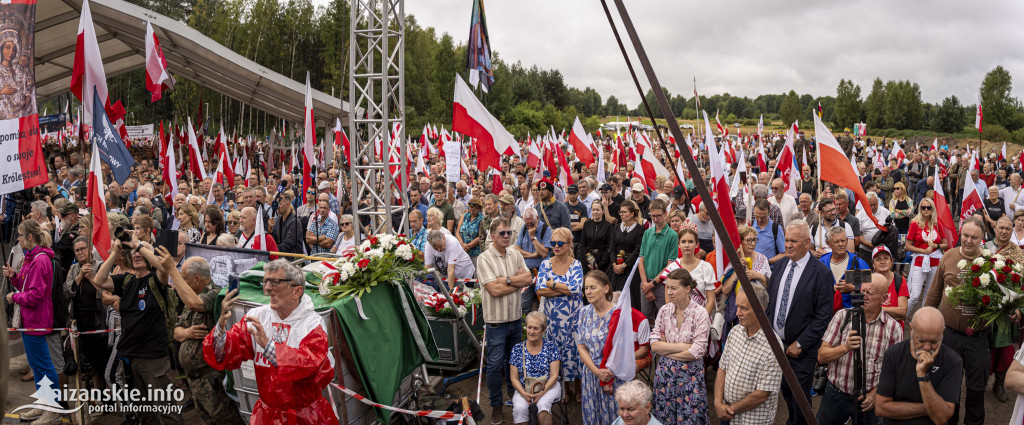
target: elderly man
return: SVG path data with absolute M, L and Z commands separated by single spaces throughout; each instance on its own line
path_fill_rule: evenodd
M 257 227 L 257 212 L 256 208 L 250 207 L 243 207 L 240 213 L 240 223 L 241 235 L 239 238 L 237 247 L 256 250 L 273 251 L 278 251 L 278 247 L 272 235 L 264 229 L 265 243 L 260 239 L 256 233 Z M 271 256 L 272 259 L 277 256 Z
M 779 391 L 783 376 L 781 368 L 772 352 L 767 339 L 769 334 L 773 338 L 778 338 L 774 332 L 766 332 L 761 328 L 745 291 L 738 291 L 735 299 L 738 324 L 729 333 L 723 351 L 714 386 L 714 406 L 718 416 L 723 422 L 727 421 L 737 424 L 773 424 L 778 404 Z M 752 288 L 761 307 L 768 305 L 769 299 L 768 293 L 761 284 L 753 283 Z
M 424 224 L 424 214 L 418 210 L 414 210 L 409 213 L 409 231 L 411 243 L 415 248 L 421 251 L 425 249 L 426 237 L 428 232 Z
M 798 186 L 799 192 L 803 194 L 817 194 L 818 181 L 811 172 L 811 168 L 807 165 L 804 165 L 801 169 L 801 179 Z
M 824 198 L 819 203 L 820 223 L 816 225 L 811 225 L 812 237 L 812 255 L 819 258 L 829 252 L 832 252 L 828 242 L 827 233 L 831 228 L 843 228 L 847 236 L 846 250 L 852 252 L 854 248 L 855 239 L 853 234 L 852 227 L 847 223 L 837 218 L 837 210 L 832 199 L 828 198 Z
M 279 249 L 283 252 L 298 254 L 303 253 L 303 239 L 301 229 L 301 222 L 296 214 L 293 205 L 294 195 L 291 189 L 281 192 L 277 214 L 278 216 L 271 219 L 274 224 L 272 233 L 279 246 Z
M 793 219 L 801 219 L 807 222 L 811 226 L 816 226 L 819 222 L 819 215 L 815 208 L 812 195 L 808 193 L 801 193 L 798 199 L 798 212 L 793 215 Z
M 175 285 L 188 286 L 198 297 L 200 304 L 187 305 L 177 321 L 174 331 L 174 339 L 180 343 L 178 358 L 181 365 L 185 370 L 190 389 L 201 419 L 205 424 L 228 424 L 239 425 L 244 424 L 235 403 L 229 398 L 222 385 L 225 373 L 209 366 L 203 359 L 203 340 L 215 324 L 216 319 L 215 308 L 220 288 L 212 284 L 209 261 L 201 257 L 191 257 L 184 262 L 179 273 L 173 260 L 161 264 L 163 271 L 169 274 Z
M 321 198 L 318 202 L 318 210 L 316 214 L 312 216 L 306 228 L 305 237 L 305 243 L 310 247 L 310 253 L 315 254 L 329 252 L 338 238 L 338 234 L 340 230 L 338 222 L 330 217 L 331 214 L 329 201 Z
M 1022 179 L 1020 174 L 1014 172 L 1009 177 L 1009 186 L 1000 190 L 1000 197 L 1004 200 L 1008 215 L 1013 216 L 1014 214 L 1019 208 L 1024 207 L 1024 196 L 1020 196 L 1022 189 Z
M 434 267 L 440 275 L 444 277 L 450 290 L 455 288 L 457 279 L 471 279 L 476 270 L 469 256 L 463 249 L 457 238 L 440 230 L 433 230 L 428 232 L 424 252 L 424 262 L 427 267 Z
M 970 322 L 975 313 L 973 309 L 962 309 L 947 298 L 945 288 L 958 286 L 962 283 L 961 272 L 957 266 L 961 260 L 972 261 L 980 256 L 984 232 L 978 219 L 969 219 L 960 228 L 960 249 L 950 249 L 943 256 L 936 270 L 934 279 L 928 291 L 925 301 L 925 306 L 939 308 L 945 321 L 945 329 L 941 339 L 944 346 L 962 358 L 966 377 L 966 406 L 964 418 L 964 424 L 985 424 L 984 394 L 990 369 L 989 336 L 989 327 L 972 328 Z M 956 397 L 952 420 L 954 424 L 959 421 L 959 397 Z M 956 385 L 959 389 L 959 377 Z
M 661 425 L 662 423 L 656 418 L 651 415 L 653 393 L 651 389 L 639 379 L 636 379 L 625 383 L 615 390 L 615 400 L 618 405 L 619 417 L 612 422 L 612 425 Z
M 861 232 L 861 246 L 869 252 L 874 248 L 872 241 L 876 234 L 880 231 L 865 210 L 857 210 L 856 217 L 860 224 Z M 878 196 L 875 192 L 869 192 L 866 194 L 868 201 L 868 207 L 878 222 L 884 224 L 890 213 L 886 208 L 880 205 L 880 200 Z
M 941 424 L 955 416 L 955 405 L 960 401 L 960 380 L 964 367 L 963 360 L 952 350 L 943 346 L 945 325 L 942 312 L 930 307 L 919 309 L 912 319 L 910 339 L 893 345 L 885 353 L 880 374 L 886 378 L 879 381 L 875 397 L 875 415 L 889 420 L 882 423 L 900 423 Z
M 512 232 L 513 230 L 512 241 L 518 240 L 519 235 L 525 224 L 522 218 L 517 213 L 514 196 L 508 193 L 505 193 L 498 198 L 500 212 L 500 216 L 509 221 Z M 488 233 L 491 240 L 493 241 L 493 237 Z
M 520 290 L 533 284 L 533 278 L 521 254 L 516 249 L 510 249 L 512 232 L 507 219 L 501 218 L 492 221 L 489 232 L 494 235 L 493 243 L 477 259 L 477 279 L 484 290 L 480 294 L 485 325 L 486 353 L 486 379 L 492 413 L 491 417 L 500 418 L 502 414 L 503 398 L 502 386 L 506 387 L 511 395 L 512 387 L 509 377 L 509 359 L 511 350 L 520 340 L 522 332 L 522 311 Z
M 874 412 L 876 388 L 879 382 L 884 352 L 903 339 L 903 329 L 899 322 L 882 312 L 882 304 L 888 291 L 888 281 L 882 274 L 872 274 L 872 282 L 863 284 L 865 335 L 857 335 L 851 320 L 851 310 L 841 310 L 833 317 L 825 334 L 818 355 L 818 363 L 831 365 L 828 376 L 829 384 L 823 396 L 816 418 L 820 425 L 843 425 L 859 409 L 863 412 L 866 424 L 876 423 Z M 854 374 L 852 374 L 855 350 L 861 350 L 866 380 L 863 390 L 867 392 L 856 404 L 852 396 L 855 390 Z
M 812 261 L 810 251 L 810 231 L 807 223 L 801 220 L 794 220 L 786 229 L 786 257 L 773 265 L 768 289 L 771 299 L 767 307 L 768 319 L 783 341 L 788 359 L 799 382 L 800 388 L 792 388 L 784 382 L 781 391 L 787 403 L 789 414 L 788 425 L 801 425 L 807 423 L 795 401 L 794 392 L 801 391 L 809 397 L 821 339 L 832 316 L 833 293 L 832 276 L 828 266 L 819 261 Z
M 771 182 L 771 186 L 772 196 L 767 199 L 772 205 L 776 205 L 780 210 L 782 217 L 780 224 L 784 226 L 788 225 L 793 216 L 799 211 L 795 199 L 790 195 L 785 193 L 785 186 L 782 180 L 777 178 Z
M 280 258 L 264 265 L 263 290 L 270 299 L 269 304 L 257 307 L 247 312 L 241 321 L 228 328 L 227 324 L 237 297 L 237 290 L 230 292 L 222 302 L 222 313 L 213 332 L 207 335 L 203 342 L 203 353 L 206 363 L 219 370 L 238 369 L 244 361 L 254 360 L 255 372 L 260 399 L 255 406 L 250 419 L 252 423 L 337 424 L 337 420 L 331 404 L 323 395 L 323 390 L 334 377 L 334 360 L 328 346 L 328 336 L 323 325 L 323 319 L 315 312 L 311 298 L 303 292 L 305 280 L 301 270 Z
M 536 210 L 526 210 L 523 217 L 524 225 L 515 244 L 513 249 L 517 250 L 524 259 L 527 267 L 535 273 L 547 257 L 551 248 L 551 240 L 553 229 L 540 220 Z M 522 311 L 531 311 L 534 298 L 534 285 L 529 285 L 522 293 Z
M 829 267 L 835 292 L 833 302 L 834 310 L 852 307 L 852 301 L 849 294 L 855 289 L 853 284 L 845 282 L 845 272 L 851 270 L 871 270 L 866 262 L 846 249 L 848 239 L 843 229 L 839 227 L 833 227 L 826 232 L 827 243 L 831 247 L 831 251 L 821 256 L 820 260 Z
M 152 246 L 133 237 L 130 243 L 126 244 L 130 251 L 125 251 L 120 240 L 113 241 L 111 253 L 95 273 L 92 283 L 97 290 L 106 290 L 127 301 L 119 303 L 122 333 L 116 347 L 118 356 L 128 359 L 135 388 L 143 392 L 150 388 L 167 388 L 173 385 L 171 380 L 170 343 L 168 317 L 174 318 L 176 305 L 174 297 L 170 297 L 167 271 L 162 267 L 154 272 L 151 266 L 160 266 L 167 261 L 173 262 L 170 254 L 164 247 L 159 248 L 160 258 L 153 252 Z M 138 414 L 142 423 L 167 424 L 183 424 L 182 417 L 175 415 L 158 415 L 155 410 Z M 201 302 L 189 285 L 176 286 L 172 288 L 187 307 L 198 308 Z M 114 275 L 110 274 L 122 253 L 129 255 L 133 273 Z

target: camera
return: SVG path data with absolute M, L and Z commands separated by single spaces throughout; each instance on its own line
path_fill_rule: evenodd
M 122 242 L 126 244 L 131 242 L 131 237 L 123 227 L 116 227 L 114 231 L 114 237 Z

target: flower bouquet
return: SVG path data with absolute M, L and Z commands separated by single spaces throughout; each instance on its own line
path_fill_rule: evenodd
M 1024 274 L 1024 265 L 998 254 L 994 254 L 986 248 L 981 255 L 973 260 L 962 260 L 957 264 L 963 283 L 956 287 L 945 287 L 945 294 L 952 304 L 963 307 L 968 315 L 972 309 L 974 314 L 966 333 L 971 334 L 976 329 L 984 329 L 994 324 L 1008 329 L 1010 315 L 1019 308 L 1024 307 L 1024 284 L 1021 279 Z
M 452 300 L 455 304 L 454 310 L 443 294 L 439 293 L 434 293 L 424 299 L 423 304 L 423 309 L 426 314 L 438 317 L 456 317 L 455 308 L 464 316 L 468 313 L 470 309 L 474 310 L 479 307 L 482 301 L 480 296 L 479 289 L 467 289 L 462 287 L 458 287 L 450 293 Z
M 424 271 L 423 253 L 412 246 L 404 234 L 394 235 L 385 234 L 378 236 L 371 236 L 355 249 L 346 253 L 340 258 L 329 265 L 330 271 L 324 274 L 318 287 L 320 293 L 328 302 L 350 296 L 360 297 L 366 293 L 371 292 L 373 287 L 383 282 L 391 282 L 405 280 Z

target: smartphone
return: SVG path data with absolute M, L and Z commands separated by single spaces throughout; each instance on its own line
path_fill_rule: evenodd
M 231 273 L 228 277 L 229 281 L 228 282 L 227 292 L 229 293 L 234 290 L 238 290 L 240 281 L 238 274 Z

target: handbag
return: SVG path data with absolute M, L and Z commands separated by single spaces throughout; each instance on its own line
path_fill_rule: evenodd
M 531 394 L 535 394 L 541 391 L 545 388 L 548 378 L 547 374 L 535 377 L 530 377 L 526 365 L 526 359 L 528 352 L 526 349 L 526 341 L 523 344 L 523 362 L 524 384 L 525 389 Z M 536 389 L 538 385 L 541 386 L 539 390 Z
M 725 322 L 725 318 L 722 312 L 720 310 L 714 314 L 714 318 L 712 320 L 709 333 L 709 339 L 713 341 L 720 341 L 722 336 L 723 331 Z

